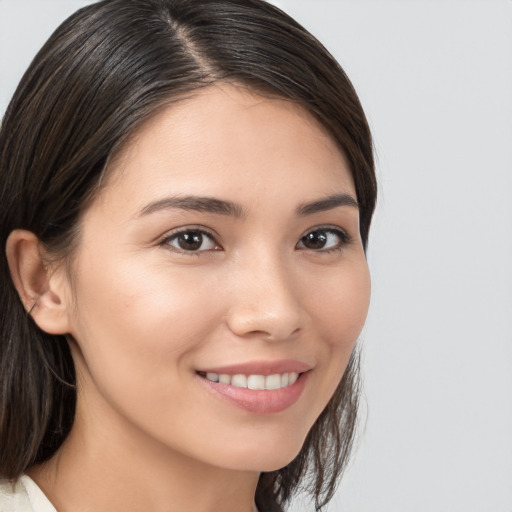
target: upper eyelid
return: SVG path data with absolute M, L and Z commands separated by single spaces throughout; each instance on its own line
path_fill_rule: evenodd
M 192 231 L 199 232 L 208 236 L 213 239 L 218 243 L 218 235 L 212 230 L 203 226 L 197 226 L 191 225 L 193 226 L 185 226 L 173 229 L 166 232 L 163 236 L 159 237 L 162 242 L 170 238 L 172 238 L 182 233 L 190 232 Z
M 350 236 L 349 232 L 345 229 L 339 226 L 329 225 L 321 225 L 310 228 L 303 233 L 300 238 L 302 238 L 310 233 L 317 231 L 326 231 L 342 233 L 346 237 L 350 238 Z

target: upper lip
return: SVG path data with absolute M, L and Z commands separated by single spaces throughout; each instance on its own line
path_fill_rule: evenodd
M 284 360 L 266 361 L 251 361 L 230 365 L 214 367 L 210 367 L 198 370 L 198 372 L 207 373 L 212 373 L 232 375 L 240 374 L 251 375 L 261 375 L 266 376 L 276 374 L 293 373 L 302 373 L 312 369 L 312 365 L 301 361 L 288 359 Z

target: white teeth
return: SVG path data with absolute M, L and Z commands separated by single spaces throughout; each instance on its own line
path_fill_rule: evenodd
M 237 374 L 233 375 L 225 374 L 219 374 L 212 372 L 207 372 L 205 378 L 211 381 L 234 386 L 234 387 L 247 388 L 254 390 L 274 390 L 289 386 L 297 381 L 299 374 L 294 372 L 281 374 L 275 374 L 267 376 L 259 375 L 251 375 Z
M 247 387 L 247 378 L 245 375 L 241 374 L 236 374 L 238 375 L 233 375 L 231 379 L 231 385 L 237 387 Z
M 231 376 L 227 374 L 219 374 L 219 382 L 223 384 L 231 384 Z
M 261 375 L 249 375 L 247 381 L 247 386 L 249 389 L 256 390 L 264 390 L 265 388 L 265 377 Z
M 270 375 L 266 377 L 265 382 L 265 388 L 268 389 L 278 389 L 282 387 L 281 380 L 281 375 L 277 374 L 273 375 Z

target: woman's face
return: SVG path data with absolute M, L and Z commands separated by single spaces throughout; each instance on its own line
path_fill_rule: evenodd
M 370 292 L 369 274 L 360 238 L 354 185 L 346 160 L 326 131 L 306 111 L 291 102 L 268 99 L 228 85 L 208 88 L 160 113 L 145 124 L 111 164 L 105 184 L 82 218 L 80 242 L 72 263 L 72 278 L 67 286 L 73 351 L 79 382 L 77 428 L 82 424 L 101 425 L 103 435 L 112 435 L 111 443 L 146 443 L 164 452 L 211 465 L 250 471 L 273 470 L 287 464 L 298 454 L 306 435 L 338 386 L 366 316 Z

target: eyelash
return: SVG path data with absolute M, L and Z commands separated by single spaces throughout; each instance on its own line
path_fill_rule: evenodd
M 160 245 L 168 247 L 172 250 L 183 254 L 199 256 L 202 252 L 222 250 L 222 246 L 216 242 L 214 234 L 202 228 L 187 227 L 176 231 L 170 234 L 161 240 Z M 337 227 L 329 226 L 319 226 L 311 229 L 301 236 L 295 247 L 301 250 L 310 250 L 315 253 L 320 254 L 329 254 L 343 250 L 344 247 L 352 242 L 352 239 L 347 232 Z M 173 246 L 170 243 L 187 234 L 193 234 L 202 236 L 201 246 L 205 237 L 211 241 L 216 247 L 212 249 L 194 250 L 189 250 Z M 316 250 L 305 247 L 301 248 L 297 246 L 301 243 L 310 235 L 316 233 L 321 233 L 329 235 L 336 235 L 340 241 L 333 247 L 325 249 L 321 248 Z

